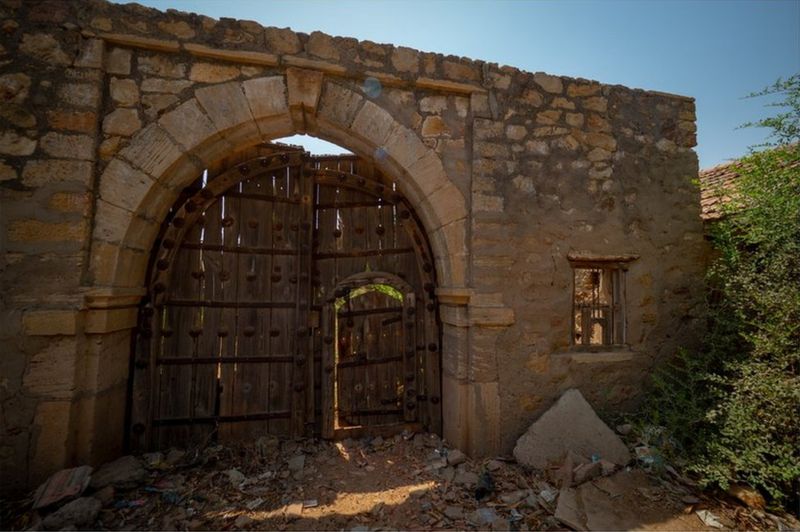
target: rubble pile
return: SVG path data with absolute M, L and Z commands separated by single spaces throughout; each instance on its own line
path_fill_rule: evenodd
M 306 439 L 288 440 L 266 435 L 248 444 L 213 444 L 188 450 L 176 449 L 123 457 L 95 469 L 83 466 L 57 472 L 25 500 L 4 507 L 2 528 L 34 530 L 94 529 L 159 530 L 331 529 L 338 530 L 419 529 L 535 530 L 548 529 L 600 530 L 637 528 L 699 530 L 722 528 L 767 529 L 792 526 L 763 510 L 763 500 L 749 508 L 699 495 L 696 486 L 668 465 L 652 459 L 657 455 L 652 438 L 639 438 L 625 425 L 616 428 L 618 434 L 627 436 L 628 446 L 600 420 L 577 391 L 569 391 L 519 439 L 513 456 L 474 461 L 433 434 L 405 432 L 390 438 L 377 437 L 331 442 Z M 737 490 L 739 500 L 745 500 L 744 489 Z

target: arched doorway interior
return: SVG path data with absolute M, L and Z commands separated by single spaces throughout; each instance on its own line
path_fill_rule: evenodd
M 353 156 L 312 156 L 297 148 L 266 143 L 222 163 L 186 189 L 171 212 L 154 247 L 148 294 L 142 308 L 133 361 L 130 442 L 134 448 L 166 447 L 211 439 L 245 439 L 266 433 L 288 436 L 340 436 L 359 433 L 385 433 L 411 426 L 441 432 L 440 333 L 435 296 L 435 268 L 425 232 L 401 191 L 369 161 Z

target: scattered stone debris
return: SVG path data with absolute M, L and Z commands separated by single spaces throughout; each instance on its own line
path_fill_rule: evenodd
M 14 511 L 0 516 L 10 529 L 187 530 L 337 529 L 344 530 L 415 529 L 524 530 L 560 529 L 591 530 L 643 528 L 662 530 L 702 530 L 717 526 L 756 529 L 792 528 L 777 517 L 760 510 L 726 504 L 711 497 L 697 497 L 696 489 L 666 474 L 659 477 L 640 468 L 641 464 L 620 468 L 610 462 L 567 451 L 561 467 L 536 471 L 501 456 L 475 461 L 434 435 L 404 434 L 389 438 L 382 437 L 334 442 L 307 440 L 281 440 L 267 435 L 249 444 L 215 444 L 187 450 L 175 449 L 122 458 L 102 466 L 90 477 L 91 469 L 70 470 L 54 475 L 26 500 L 7 507 Z M 51 493 L 54 502 L 42 506 L 44 493 Z M 567 480 L 558 484 L 557 471 Z

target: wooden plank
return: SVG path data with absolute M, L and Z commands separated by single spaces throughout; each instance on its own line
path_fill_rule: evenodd
M 322 353 L 322 376 L 320 393 L 321 397 L 321 414 L 322 420 L 321 431 L 323 438 L 332 438 L 335 427 L 335 410 L 334 381 L 336 377 L 335 358 L 335 351 L 336 338 L 333 326 L 333 310 L 332 305 L 324 305 L 322 313 L 322 334 L 323 338 Z
M 403 370 L 404 394 L 402 401 L 403 415 L 406 422 L 417 421 L 417 369 L 416 334 L 416 297 L 413 291 L 404 294 L 403 344 L 405 349 Z

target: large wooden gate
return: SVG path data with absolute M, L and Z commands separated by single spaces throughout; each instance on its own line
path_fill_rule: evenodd
M 296 148 L 266 144 L 207 174 L 186 190 L 166 222 L 155 248 L 148 295 L 142 310 L 134 354 L 130 441 L 134 448 L 156 448 L 200 442 L 210 439 L 246 439 L 262 434 L 335 437 L 362 432 L 391 432 L 411 425 L 441 432 L 439 332 L 432 255 L 422 227 L 398 188 L 367 161 L 353 156 L 311 156 Z

